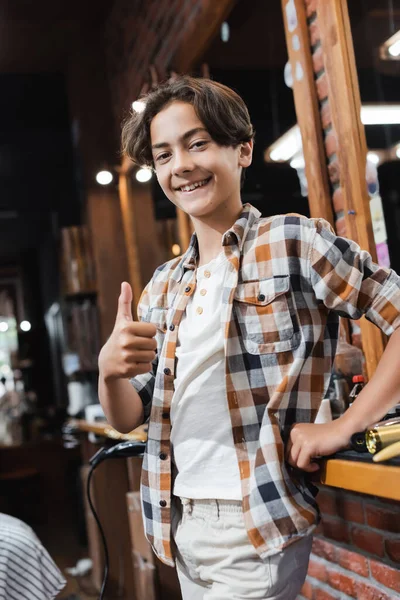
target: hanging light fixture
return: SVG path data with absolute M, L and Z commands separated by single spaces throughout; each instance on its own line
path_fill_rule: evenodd
M 103 171 L 99 171 L 96 175 L 96 181 L 101 185 L 106 185 L 110 184 L 113 180 L 113 176 L 111 172 L 107 170 L 101 170 Z
M 380 55 L 381 59 L 386 60 L 400 60 L 400 30 L 384 42 L 380 48 Z
M 147 167 L 143 167 L 145 168 L 142 168 L 137 171 L 135 176 L 138 182 L 143 183 L 148 182 L 152 177 L 152 172 L 151 168 Z

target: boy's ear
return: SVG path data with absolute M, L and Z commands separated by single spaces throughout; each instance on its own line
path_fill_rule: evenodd
M 239 157 L 239 162 L 240 166 L 246 168 L 250 165 L 252 161 L 253 147 L 253 141 L 251 140 L 248 142 L 244 142 L 240 144 Z

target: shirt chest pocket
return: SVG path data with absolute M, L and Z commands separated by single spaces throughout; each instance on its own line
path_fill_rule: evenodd
M 258 281 L 240 283 L 236 289 L 234 307 L 244 344 L 248 352 L 252 354 L 283 352 L 293 349 L 298 337 L 299 330 L 295 307 L 291 296 L 289 276 L 284 275 Z

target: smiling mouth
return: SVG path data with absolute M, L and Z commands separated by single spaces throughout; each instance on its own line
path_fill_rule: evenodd
M 205 186 L 211 181 L 212 177 L 203 180 L 195 183 L 177 188 L 180 192 L 188 193 Z

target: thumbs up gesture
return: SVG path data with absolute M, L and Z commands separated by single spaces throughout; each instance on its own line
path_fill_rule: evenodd
M 149 323 L 134 321 L 132 315 L 132 290 L 130 285 L 124 281 L 121 286 L 121 293 L 119 297 L 117 314 L 113 332 L 101 350 L 99 357 L 99 367 L 100 373 L 105 382 L 123 378 L 129 378 L 152 371 L 152 363 L 156 355 L 157 344 L 155 339 L 156 331 L 155 326 Z

